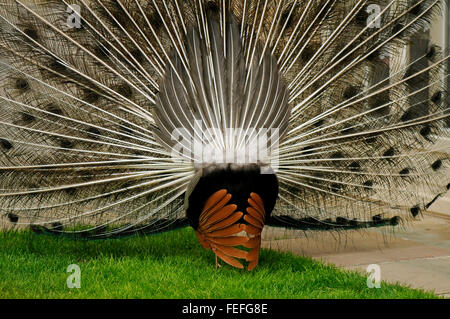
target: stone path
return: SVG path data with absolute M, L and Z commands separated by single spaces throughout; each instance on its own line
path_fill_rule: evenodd
M 361 231 L 350 231 L 338 234 L 325 232 L 311 233 L 300 238 L 266 241 L 262 246 L 285 251 L 290 251 L 298 255 L 307 256 L 351 270 L 356 270 L 366 274 L 367 265 L 378 264 L 381 270 L 381 279 L 393 283 L 398 282 L 413 288 L 420 288 L 434 292 L 439 295 L 450 298 L 450 215 L 441 214 L 437 215 L 432 214 L 426 216 L 423 220 L 415 222 L 406 229 L 397 230 L 393 233 L 380 229 Z

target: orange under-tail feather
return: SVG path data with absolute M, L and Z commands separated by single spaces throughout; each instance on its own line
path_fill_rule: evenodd
M 208 198 L 200 215 L 198 228 L 196 232 L 200 242 L 204 248 L 213 250 L 216 256 L 231 266 L 242 269 L 245 267 L 238 259 L 244 260 L 248 262 L 247 270 L 253 270 L 258 265 L 259 252 L 261 244 L 261 233 L 263 229 L 265 220 L 265 211 L 263 201 L 259 195 L 255 193 L 251 193 L 248 199 L 249 207 L 245 208 L 246 214 L 240 211 L 235 211 L 239 208 L 234 204 L 229 204 L 233 196 L 223 189 L 216 192 Z M 245 223 L 238 222 L 243 218 Z M 250 248 L 249 251 L 240 247 Z

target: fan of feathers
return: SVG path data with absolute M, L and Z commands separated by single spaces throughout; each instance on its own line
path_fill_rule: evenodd
M 421 54 L 411 54 L 410 48 L 444 8 L 445 2 L 438 0 L 126 0 L 4 0 L 0 5 L 0 214 L 12 223 L 30 225 L 36 231 L 91 239 L 158 233 L 186 226 L 193 226 L 202 246 L 213 251 L 219 259 L 235 267 L 253 269 L 257 264 L 263 226 L 305 230 L 341 230 L 395 225 L 419 217 L 442 194 L 449 190 L 449 148 L 438 141 L 449 139 L 448 54 L 430 42 Z

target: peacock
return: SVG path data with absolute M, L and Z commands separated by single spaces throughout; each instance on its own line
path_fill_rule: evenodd
M 421 54 L 411 55 L 408 50 L 446 5 L 441 0 L 18 0 L 4 0 L 0 5 L 0 214 L 12 223 L 29 225 L 34 231 L 90 239 L 155 234 L 191 225 L 203 247 L 214 251 L 217 266 L 221 262 L 250 271 L 257 266 L 264 226 L 286 229 L 329 231 L 398 225 L 421 216 L 439 196 L 449 190 L 449 149 L 438 142 L 449 137 L 449 97 L 446 89 L 448 54 L 430 42 Z

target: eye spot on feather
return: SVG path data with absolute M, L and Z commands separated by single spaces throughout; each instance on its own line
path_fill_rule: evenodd
M 120 189 L 128 189 L 134 186 L 135 184 L 134 182 L 130 181 L 123 183 L 120 187 Z
M 395 216 L 391 218 L 390 221 L 389 220 L 391 226 L 396 226 L 400 223 L 401 219 L 399 216 Z
M 375 117 L 382 117 L 385 119 L 387 119 L 390 113 L 390 109 L 391 101 L 389 97 L 389 92 L 386 92 L 375 98 L 369 99 L 369 106 L 371 110 L 369 114 L 370 116 Z
M 322 119 L 313 123 L 313 126 L 318 127 L 322 126 L 323 125 L 325 121 Z
M 301 151 L 302 151 L 302 155 L 311 155 L 313 152 L 313 146 L 306 146 L 308 147 L 304 147 Z
M 429 60 L 430 59 L 434 58 L 437 52 L 436 46 L 435 45 L 431 45 L 427 50 L 426 56 Z
M 72 187 L 68 188 L 67 188 L 64 190 L 66 194 L 70 195 L 68 196 L 73 196 L 76 192 L 76 188 Z
M 138 156 L 145 156 L 146 154 L 146 152 L 141 150 L 135 150 L 137 151 L 133 151 L 132 154 Z
M 283 26 L 285 25 L 285 29 L 289 29 L 293 27 L 295 18 L 295 13 L 299 11 L 297 10 L 299 7 L 299 5 L 297 3 L 293 9 L 293 4 L 289 4 L 286 8 L 281 15 L 280 20 L 280 25 Z
M 301 53 L 301 56 L 302 60 L 306 62 L 309 61 L 314 54 L 314 51 L 311 46 L 307 45 L 303 50 Z
M 340 151 L 333 153 L 331 156 L 332 159 L 339 159 L 344 158 L 344 154 Z
M 426 77 L 426 73 L 420 73 L 421 69 L 417 66 L 415 65 L 411 65 L 407 70 L 404 75 L 402 80 L 406 80 L 406 83 L 413 86 L 421 83 L 424 81 L 422 81 L 425 75 Z
M 23 33 L 27 36 L 26 39 L 28 42 L 30 38 L 35 41 L 38 41 L 39 37 L 37 30 L 31 27 L 30 27 L 23 29 Z
M 29 83 L 26 79 L 22 78 L 18 78 L 20 79 L 16 79 L 15 84 L 15 88 L 18 90 L 23 91 L 27 91 L 30 87 Z
M 344 92 L 344 97 L 347 101 L 348 100 L 354 97 L 359 93 L 359 89 L 355 86 L 351 85 L 346 88 Z
M 400 37 L 403 33 L 404 31 L 405 30 L 401 31 L 405 26 L 402 24 L 399 23 L 395 25 L 392 30 L 392 35 L 395 35 Z
M 314 83 L 312 86 L 312 88 L 315 90 L 315 94 L 317 94 L 317 96 L 321 96 L 326 90 L 326 87 L 321 87 L 321 84 L 319 83 Z
M 327 1 L 325 5 L 322 5 L 321 11 L 318 15 L 318 17 L 317 21 L 319 21 L 319 22 L 326 17 L 326 16 L 329 12 L 332 7 L 334 6 L 334 2 L 332 1 Z
M 132 135 L 133 131 L 125 124 L 121 124 L 120 126 L 119 124 L 119 128 L 120 132 L 121 132 L 128 135 Z
M 356 14 L 355 18 L 355 22 L 359 25 L 364 27 L 368 24 L 367 23 L 369 17 L 369 13 L 368 13 L 366 8 L 364 7 Z
M 341 63 L 348 64 L 352 63 L 351 62 L 355 57 L 355 56 L 354 52 L 352 52 L 354 48 L 353 46 L 350 46 L 346 48 L 339 49 L 339 53 L 338 56 L 340 61 L 342 59 Z
M 336 183 L 334 183 L 330 185 L 330 187 L 331 191 L 337 193 L 341 192 L 343 187 L 341 186 L 343 185 Z
M 110 55 L 110 51 L 106 46 L 102 44 L 97 44 L 99 45 L 95 46 L 92 53 L 98 58 L 102 60 L 106 60 L 108 59 Z
M 21 112 L 20 115 L 21 121 L 25 123 L 25 124 L 29 124 L 34 121 L 35 121 L 35 117 L 34 116 L 30 114 L 25 112 Z
M 347 124 L 341 131 L 343 135 L 350 134 L 351 134 L 355 132 L 355 130 L 352 126 L 351 124 Z
M 130 53 L 133 58 L 139 63 L 142 63 L 144 60 L 144 55 L 141 50 L 137 49 L 135 49 L 130 52 Z
M 371 145 L 375 143 L 376 143 L 378 134 L 374 133 L 369 134 L 364 140 L 367 144 Z
M 130 23 L 129 18 L 127 14 L 122 8 L 121 6 L 116 3 L 117 7 L 112 10 L 110 8 L 110 11 L 113 11 L 112 14 L 114 18 L 115 19 L 112 19 L 114 24 L 119 28 L 124 27 L 122 28 L 126 28 Z
M 116 88 L 116 92 L 122 96 L 128 99 L 132 97 L 133 93 L 133 91 L 131 87 L 127 84 L 121 84 Z
M 347 218 L 343 217 L 336 217 L 336 223 L 340 225 L 347 225 L 349 224 L 349 220 Z
M 351 171 L 360 171 L 361 167 L 359 163 L 355 161 L 353 162 L 349 165 L 350 172 Z
M 52 103 L 53 104 L 48 105 L 46 109 L 49 112 L 55 115 L 63 116 L 61 115 L 63 115 L 63 111 L 56 105 Z
M 101 134 L 99 130 L 100 129 L 94 128 L 96 127 L 91 127 L 86 131 L 89 133 L 90 137 L 97 139 Z
M 67 67 L 64 64 L 64 63 L 56 59 L 52 61 L 49 67 L 54 71 L 61 74 L 67 71 Z
M 367 189 L 372 189 L 374 184 L 373 181 L 369 180 L 368 180 L 363 183 L 363 187 Z
M 401 116 L 400 121 L 405 122 L 410 121 L 414 119 L 413 112 L 411 110 L 407 110 L 404 114 L 403 112 L 402 118 Z
M 289 15 L 290 13 L 291 8 L 288 9 L 284 10 L 282 14 L 281 15 L 280 20 L 280 24 L 281 26 L 285 26 L 285 29 L 289 29 L 292 25 L 292 20 L 293 22 L 292 15 L 293 14 Z
M 419 2 L 416 0 L 414 0 L 411 4 L 412 9 L 409 12 L 414 15 L 417 16 L 422 12 L 422 4 L 416 4 Z
M 443 97 L 443 93 L 440 91 L 436 91 L 438 92 L 435 92 L 431 98 L 431 101 L 436 104 L 440 104 L 441 100 L 442 102 Z
M 159 14 L 154 7 L 153 4 L 149 4 L 149 7 L 147 8 L 147 12 L 150 12 L 148 16 L 148 21 L 149 19 L 150 24 L 155 31 L 159 29 L 164 26 L 163 21 L 160 16 Z
M 431 133 L 431 127 L 428 125 L 424 127 L 420 130 L 420 134 L 425 138 L 427 138 Z
M 357 219 L 358 218 L 353 218 L 355 219 L 349 220 L 349 225 L 352 226 L 358 226 L 360 224 Z
M 405 112 L 400 119 L 400 121 L 405 122 L 413 120 L 419 117 L 421 115 L 418 112 L 413 110 L 414 109 L 410 109 L 406 111 Z
M 439 194 L 437 195 L 429 202 L 425 205 L 425 209 L 428 210 L 429 208 L 430 207 L 440 198 L 442 194 Z
M 17 223 L 19 219 L 19 218 L 16 214 L 10 213 L 9 214 L 8 212 L 7 217 L 11 223 Z
M 442 160 L 438 159 L 440 160 L 436 160 L 431 166 L 434 171 L 435 171 L 439 170 L 442 166 Z
M 5 139 L 0 139 L 0 145 L 4 150 L 8 151 L 12 149 L 13 147 L 12 143 L 9 141 Z
M 66 149 L 70 149 L 74 147 L 74 143 L 71 141 L 65 138 L 60 138 L 58 141 L 60 147 Z
M 417 217 L 420 212 L 420 207 L 417 205 L 413 207 L 410 210 L 410 212 L 413 217 Z
M 383 157 L 391 157 L 395 155 L 395 149 L 391 147 L 392 148 L 390 148 L 383 153 Z
M 402 169 L 399 173 L 399 175 L 403 178 L 407 177 L 410 173 L 410 169 L 409 168 L 406 168 Z
M 80 172 L 79 177 L 84 181 L 89 181 L 93 180 L 93 178 L 94 174 L 92 172 L 86 171 L 82 171 L 84 172 Z
M 382 221 L 382 216 L 381 214 L 377 214 L 377 215 L 372 216 L 372 220 L 375 222 L 379 222 Z
M 205 6 L 205 11 L 208 12 L 216 14 L 220 12 L 220 8 L 218 4 L 214 1 L 208 1 Z
M 89 90 L 88 90 L 84 92 L 83 101 L 84 101 L 89 104 L 92 104 L 98 101 L 100 97 L 96 92 Z
M 380 59 L 380 49 L 378 49 L 376 50 L 370 54 L 367 58 L 368 61 L 373 62 L 374 62 Z

